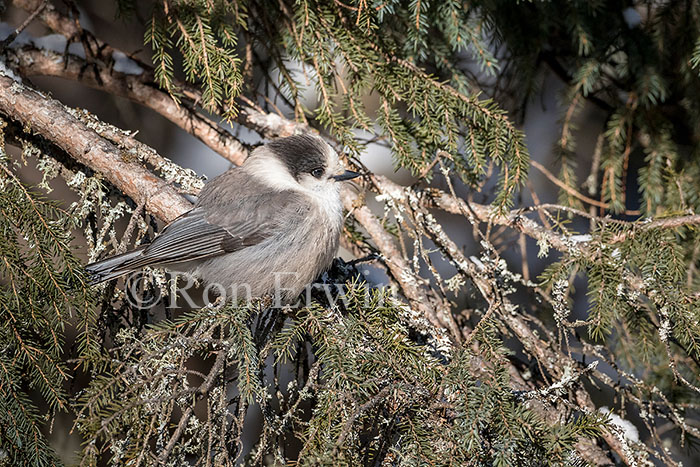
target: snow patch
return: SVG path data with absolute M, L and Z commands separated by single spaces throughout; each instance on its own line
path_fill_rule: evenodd
M 639 442 L 639 432 L 636 426 L 629 421 L 612 412 L 613 411 L 606 406 L 602 406 L 597 410 L 600 412 L 608 415 L 610 424 L 618 428 L 623 436 L 629 441 L 634 442 Z
M 4 75 L 12 79 L 17 83 L 21 83 L 21 78 L 13 72 L 13 70 L 7 67 L 4 61 L 1 57 L 0 60 L 0 74 Z
M 67 39 L 63 35 L 57 34 L 52 34 L 32 39 L 33 44 L 38 48 L 55 52 L 62 55 L 66 50 Z M 79 57 L 85 59 L 85 52 L 81 43 L 73 42 L 68 47 L 68 53 Z
M 141 75 L 144 70 L 133 60 L 126 56 L 123 52 L 119 51 L 115 51 L 111 54 L 114 61 L 114 65 L 113 67 L 114 71 L 126 74 L 133 75 Z

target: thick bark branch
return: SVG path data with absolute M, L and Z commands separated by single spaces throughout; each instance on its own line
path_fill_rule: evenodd
M 98 135 L 60 103 L 20 84 L 8 77 L 0 74 L 0 112 L 49 140 L 79 162 L 102 174 L 109 182 L 138 203 L 145 202 L 146 210 L 167 223 L 191 208 L 191 204 L 170 185 L 137 163 L 130 161 L 118 147 Z
M 127 75 L 96 66 L 87 72 L 84 67 L 86 63 L 78 57 L 68 56 L 67 64 L 62 54 L 25 47 L 15 51 L 15 64 L 22 75 L 29 76 L 36 75 L 53 76 L 75 80 L 94 88 L 127 98 L 154 110 L 198 138 L 214 151 L 236 164 L 240 164 L 247 156 L 247 150 L 229 133 L 195 111 L 176 105 L 170 96 L 149 84 L 145 84 L 141 76 Z M 544 228 L 534 221 L 524 216 L 522 210 L 514 210 L 504 216 L 494 216 L 490 206 L 470 202 L 469 204 L 442 191 L 430 189 L 422 197 L 428 205 L 459 215 L 466 211 L 471 212 L 481 221 L 507 226 L 520 231 L 538 241 L 543 240 L 557 250 L 570 253 L 574 243 L 563 236 Z M 267 136 L 284 136 L 300 132 L 306 127 L 247 105 L 241 108 L 239 122 Z M 384 191 L 392 191 L 400 188 L 384 177 L 376 177 L 376 182 L 382 186 Z M 366 229 L 369 224 L 371 212 L 367 213 L 362 210 L 356 210 L 356 214 L 363 218 L 358 220 Z M 653 225 L 676 226 L 682 221 L 668 219 L 654 222 Z M 343 193 L 346 210 L 354 201 L 351 193 Z M 583 241 L 575 245 L 580 248 L 586 247 Z M 381 240 L 377 235 L 373 235 L 373 240 Z
M 145 75 L 134 75 L 119 73 L 97 63 L 89 66 L 85 60 L 72 55 L 64 55 L 31 47 L 25 47 L 14 50 L 14 63 L 22 76 L 32 76 L 36 75 L 60 77 L 77 81 L 87 86 L 129 99 L 155 111 L 200 140 L 213 150 L 230 161 L 238 165 L 247 157 L 247 149 L 225 129 L 221 127 L 214 121 L 177 103 L 166 93 L 157 89 L 154 84 L 148 83 Z

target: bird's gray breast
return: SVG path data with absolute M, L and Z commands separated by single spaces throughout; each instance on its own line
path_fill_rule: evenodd
M 342 223 L 342 206 L 337 191 L 320 196 L 291 190 L 272 192 L 247 179 L 241 181 L 236 188 L 228 184 L 225 195 L 217 188 L 200 199 L 200 204 L 209 212 L 208 219 L 232 231 L 233 237 L 241 225 L 261 227 L 257 233 L 262 240 L 254 245 L 206 260 L 197 266 L 193 272 L 206 282 L 226 291 L 227 296 L 234 295 L 240 299 L 271 294 L 280 297 L 285 301 L 292 300 L 324 270 L 330 265 L 337 250 Z M 226 196 L 226 200 L 217 197 Z

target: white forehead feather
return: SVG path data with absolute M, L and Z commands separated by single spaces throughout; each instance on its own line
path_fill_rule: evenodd
M 256 148 L 242 166 L 245 170 L 260 181 L 276 190 L 299 190 L 303 188 L 291 172 L 288 164 L 279 157 L 280 143 L 285 143 L 285 138 L 267 145 Z M 316 135 L 304 135 L 302 138 L 313 139 L 316 154 L 323 156 L 327 175 L 337 173 L 342 167 L 338 154 L 326 141 Z M 276 143 L 277 155 L 272 148 L 274 143 Z M 294 146 L 292 142 L 290 149 Z
M 243 166 L 248 173 L 259 181 L 278 191 L 289 190 L 299 190 L 299 185 L 282 161 L 263 146 L 254 150 L 246 161 Z

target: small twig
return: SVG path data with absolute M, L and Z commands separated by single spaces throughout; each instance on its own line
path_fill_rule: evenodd
M 346 263 L 348 265 L 352 266 L 356 266 L 360 264 L 362 264 L 374 262 L 381 259 L 379 255 L 374 254 L 370 254 L 359 258 L 357 258 Z
M 194 410 L 194 404 L 187 407 L 182 416 L 175 431 L 171 437 L 168 443 L 158 457 L 158 463 L 162 465 L 166 461 L 175 445 L 181 437 Z M 197 395 L 204 395 L 208 393 L 222 369 L 225 362 L 228 349 L 223 349 L 219 351 L 215 361 L 205 381 L 197 388 Z
M 0 53 L 10 45 L 17 37 L 47 6 L 48 0 L 43 0 L 43 2 L 27 17 L 23 23 L 19 26 L 4 39 L 0 43 Z
M 120 254 L 125 252 L 129 243 L 134 230 L 136 226 L 137 221 L 145 207 L 147 199 L 148 198 L 144 198 L 138 205 L 134 210 L 125 231 L 121 241 L 116 251 L 116 254 Z
M 482 294 L 489 303 L 488 310 L 484 314 L 479 322 L 475 325 L 473 329 L 467 336 L 464 343 L 464 347 L 467 348 L 470 346 L 473 340 L 485 323 L 488 322 L 493 314 L 502 304 L 498 304 L 493 301 L 493 299 L 489 299 L 486 294 Z
M 337 451 L 342 445 L 349 433 L 354 423 L 360 415 L 374 406 L 378 403 L 383 400 L 384 396 L 391 390 L 392 386 L 385 386 L 384 388 L 357 409 L 347 420 L 334 446 L 333 453 L 336 453 Z
M 571 195 L 582 201 L 600 208 L 606 209 L 610 206 L 608 203 L 604 203 L 584 195 L 562 182 L 546 168 L 538 162 L 532 159 L 530 162 L 532 166 L 536 168 L 548 178 L 553 183 Z
M 425 178 L 440 160 L 440 152 L 438 152 L 438 153 L 434 158 L 421 172 L 417 178 L 421 179 Z
M 519 234 L 518 243 L 521 254 L 522 274 L 524 281 L 530 281 L 530 275 L 528 259 L 527 250 L 527 244 L 526 237 L 522 232 Z

